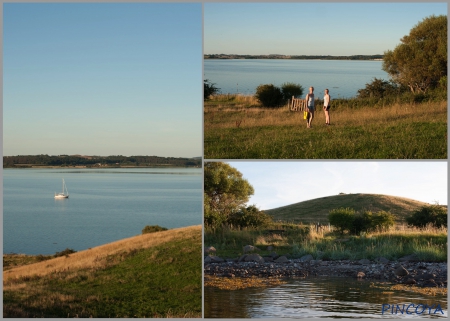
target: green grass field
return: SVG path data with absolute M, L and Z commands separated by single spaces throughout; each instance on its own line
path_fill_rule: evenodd
M 106 317 L 201 317 L 202 301 L 201 228 L 199 227 L 180 238 L 176 237 L 153 247 L 120 252 L 110 255 L 106 253 L 100 265 L 72 270 L 70 265 L 65 269 L 42 275 L 28 275 L 5 280 L 5 273 L 14 273 L 14 269 L 4 272 L 4 290 L 3 295 L 4 317 Z M 52 259 L 41 263 L 52 265 Z M 94 257 L 93 261 L 100 259 Z M 160 233 L 170 233 L 170 231 Z
M 344 104 L 330 111 L 332 126 L 325 126 L 325 117 L 322 110 L 317 110 L 311 129 L 306 129 L 306 123 L 301 112 L 292 112 L 286 107 L 275 109 L 261 108 L 250 98 L 242 101 L 232 98 L 205 102 L 204 115 L 204 155 L 206 159 L 447 159 L 447 102 L 401 103 L 372 107 L 350 108 Z

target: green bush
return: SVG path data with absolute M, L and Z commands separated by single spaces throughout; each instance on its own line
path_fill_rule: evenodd
M 366 232 L 389 228 L 395 224 L 395 217 L 390 212 L 382 211 L 375 213 L 365 210 L 361 212 L 356 212 L 355 210 L 348 208 L 340 208 L 330 211 L 329 216 L 330 224 L 338 228 L 341 233 L 347 231 L 352 234 L 358 235 L 362 232 Z
M 303 87 L 299 84 L 292 83 L 290 82 L 286 82 L 288 83 L 283 83 L 281 87 L 282 95 L 283 93 L 284 102 L 286 102 L 294 96 L 296 97 L 304 95 L 303 94 Z
M 439 205 L 426 205 L 417 210 L 410 216 L 406 218 L 407 223 L 413 226 L 422 228 L 429 224 L 431 224 L 435 227 L 439 228 L 443 226 L 447 228 L 447 208 Z
M 387 81 L 380 79 L 374 78 L 372 82 L 367 84 L 364 89 L 358 90 L 357 98 L 381 98 L 393 95 L 399 93 L 400 89 L 395 83 Z
M 340 233 L 342 233 L 342 234 L 346 231 L 352 231 L 354 222 L 355 215 L 355 211 L 354 209 L 346 208 L 337 208 L 339 209 L 334 209 L 329 212 L 328 218 L 331 225 L 339 229 Z
M 256 88 L 256 92 L 255 96 L 260 102 L 264 107 L 279 107 L 285 103 L 284 99 L 283 94 L 280 88 L 275 86 L 272 84 L 263 84 L 265 85 L 260 85 Z
M 267 214 L 260 210 L 255 206 L 254 205 L 243 208 L 229 216 L 227 223 L 232 226 L 241 228 L 246 227 L 264 227 L 268 225 L 272 222 L 272 218 Z
M 383 229 L 381 230 L 387 229 L 395 225 L 395 219 L 394 215 L 389 212 L 384 211 L 380 211 L 372 215 L 369 229 L 372 230 L 376 230 Z
M 362 232 L 366 232 L 378 230 L 382 230 L 387 229 L 395 224 L 395 217 L 389 212 L 384 211 L 380 211 L 376 213 L 373 213 L 364 209 L 362 213 L 357 213 L 354 218 L 353 227 L 352 232 L 357 235 Z
M 164 231 L 168 230 L 167 228 L 159 226 L 160 225 L 146 225 L 142 231 L 142 234 L 154 233 L 155 232 Z
M 204 100 L 210 99 L 209 98 L 210 96 L 215 94 L 218 93 L 219 89 L 219 88 L 216 87 L 214 83 L 209 82 L 209 80 L 205 79 L 204 82 Z

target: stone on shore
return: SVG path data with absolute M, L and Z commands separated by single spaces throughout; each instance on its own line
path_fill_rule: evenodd
M 379 263 L 386 264 L 390 263 L 391 262 L 387 259 L 383 257 L 379 257 L 374 260 Z
M 313 260 L 313 256 L 310 254 L 306 255 L 305 255 L 300 258 L 300 261 L 303 262 L 308 262 L 312 260 Z
M 366 259 L 362 259 L 358 261 L 358 263 L 364 265 L 372 263 L 369 261 L 371 260 Z
M 225 260 L 217 256 L 207 256 L 204 261 L 206 263 L 221 263 L 225 261 Z
M 244 258 L 245 262 L 249 262 L 264 263 L 264 258 L 263 258 L 258 254 L 249 254 Z
M 275 260 L 274 261 L 274 262 L 279 263 L 286 263 L 290 262 L 287 258 L 286 256 L 281 256 Z
M 394 274 L 398 276 L 405 276 L 409 274 L 409 272 L 401 265 L 399 266 L 394 270 Z
M 356 276 L 359 280 L 360 279 L 365 277 L 365 273 L 360 271 L 361 272 L 357 272 Z
M 216 249 L 212 246 L 208 246 L 210 247 L 205 247 L 204 251 L 206 255 L 207 254 L 214 253 L 216 252 Z
M 416 262 L 420 261 L 416 254 L 410 254 L 412 255 L 408 255 L 403 257 L 398 260 L 398 261 L 403 262 Z
M 256 247 L 251 245 L 245 245 L 243 249 L 244 253 L 252 252 L 254 251 L 258 251 L 260 250 Z

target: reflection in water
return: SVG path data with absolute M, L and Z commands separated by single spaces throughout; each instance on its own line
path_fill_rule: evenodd
M 431 297 L 416 293 L 408 292 L 392 292 L 378 288 L 370 287 L 371 282 L 345 278 L 310 278 L 299 280 L 292 280 L 286 284 L 269 288 L 253 288 L 231 291 L 218 289 L 210 287 L 205 287 L 205 318 L 256 318 L 269 317 L 310 318 L 327 317 L 334 318 L 378 318 L 383 317 L 387 318 L 436 317 L 447 317 L 447 298 L 443 296 Z M 433 313 L 429 316 L 428 311 L 420 315 L 413 314 L 411 315 L 386 313 L 382 315 L 382 304 L 406 305 L 411 304 L 426 304 L 430 306 L 440 304 L 445 315 Z

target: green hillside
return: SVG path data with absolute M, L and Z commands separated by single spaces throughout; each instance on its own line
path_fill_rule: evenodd
M 162 317 L 175 318 L 201 318 L 202 300 L 202 237 L 201 226 L 194 226 L 136 236 L 60 257 L 8 269 L 3 272 L 3 317 L 18 317 L 22 318 L 43 317 L 57 317 L 130 318 Z
M 274 221 L 278 220 L 296 223 L 328 223 L 327 217 L 330 210 L 343 207 L 346 208 L 348 207 L 357 210 L 367 209 L 376 212 L 381 210 L 390 212 L 396 216 L 396 220 L 399 224 L 405 222 L 405 217 L 409 215 L 415 210 L 420 207 L 429 204 L 407 198 L 378 194 L 342 194 L 332 196 L 324 197 L 297 203 L 290 205 L 264 211 L 273 217 Z

